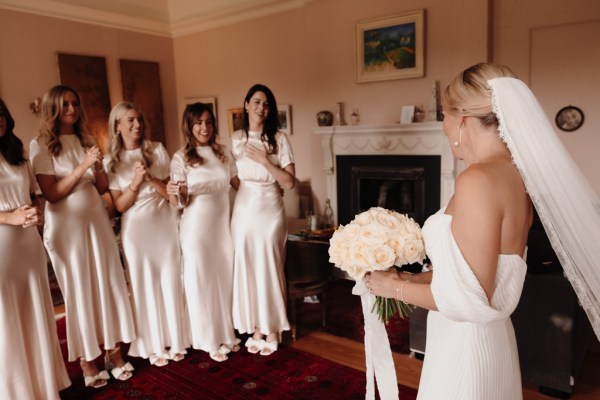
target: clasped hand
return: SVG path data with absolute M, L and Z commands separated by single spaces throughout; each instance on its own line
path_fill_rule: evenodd
M 38 209 L 32 206 L 28 205 L 24 205 L 14 210 L 11 214 L 11 219 L 10 223 L 13 225 L 20 225 L 25 228 L 32 226 L 41 224 L 40 214 Z
M 86 169 L 94 165 L 98 171 L 102 166 L 103 155 L 98 146 L 92 146 L 87 149 L 85 158 L 83 162 L 86 168 Z

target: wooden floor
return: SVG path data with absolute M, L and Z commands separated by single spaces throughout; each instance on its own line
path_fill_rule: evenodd
M 296 341 L 288 344 L 293 347 L 322 357 L 338 363 L 361 371 L 365 371 L 364 344 L 358 342 L 317 331 L 301 333 Z M 600 400 L 600 343 L 595 338 L 586 357 L 580 378 L 575 387 L 575 393 L 571 396 L 571 400 Z M 411 388 L 417 388 L 423 362 L 411 356 L 393 353 L 397 373 L 398 383 Z M 536 388 L 525 386 L 523 390 L 523 400 L 543 400 L 552 398 L 539 393 Z

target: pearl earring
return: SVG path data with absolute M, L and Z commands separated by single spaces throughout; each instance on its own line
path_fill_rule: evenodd
M 456 147 L 460 146 L 460 145 L 462 141 L 462 130 L 460 126 L 459 129 L 459 141 L 455 141 L 453 144 L 455 148 Z

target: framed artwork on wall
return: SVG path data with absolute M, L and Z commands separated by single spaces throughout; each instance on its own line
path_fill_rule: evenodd
M 218 120 L 217 107 L 217 102 L 216 97 L 188 97 L 184 98 L 184 105 L 192 104 L 198 102 L 208 105 L 211 109 L 215 117 L 215 121 L 217 124 Z
M 87 131 L 94 139 L 102 151 L 105 152 L 109 140 L 108 131 L 108 118 L 111 107 L 107 78 L 105 57 L 57 53 L 58 64 L 60 77 L 60 82 L 64 85 L 71 87 L 77 91 L 81 97 L 82 104 L 87 120 Z
M 424 76 L 424 9 L 361 21 L 356 24 L 356 38 L 357 82 L 366 82 L 419 77 Z
M 243 118 L 244 108 L 233 108 L 228 110 L 228 121 L 230 136 L 235 131 L 243 128 Z
M 159 64 L 155 62 L 120 59 L 121 78 L 122 82 L 123 99 L 137 105 L 142 111 L 151 135 L 151 140 L 161 142 L 166 146 L 165 138 L 163 112 L 159 68 Z
M 570 105 L 560 109 L 557 114 L 555 118 L 555 122 L 558 127 L 562 130 L 567 132 L 571 132 L 576 130 L 580 128 L 583 124 L 584 120 L 584 115 L 583 111 L 579 108 L 575 106 Z
M 278 106 L 278 117 L 280 126 L 279 131 L 283 132 L 289 135 L 293 134 L 292 130 L 291 109 L 291 105 L 283 104 Z

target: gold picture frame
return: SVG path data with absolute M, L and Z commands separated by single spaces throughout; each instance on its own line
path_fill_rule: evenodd
M 361 21 L 356 24 L 356 39 L 357 83 L 420 77 L 424 76 L 424 23 L 425 13 L 424 9 L 412 11 Z
M 233 108 L 228 110 L 228 121 L 230 136 L 235 131 L 243 128 L 243 118 L 244 108 Z
M 208 105 L 212 110 L 213 113 L 215 117 L 215 123 L 218 123 L 217 101 L 216 97 L 187 97 L 185 98 L 184 99 L 184 105 L 192 104 L 198 102 Z
M 292 135 L 292 129 L 291 110 L 291 106 L 286 104 L 278 105 L 278 117 L 280 126 L 279 131 L 280 131 L 289 135 Z

